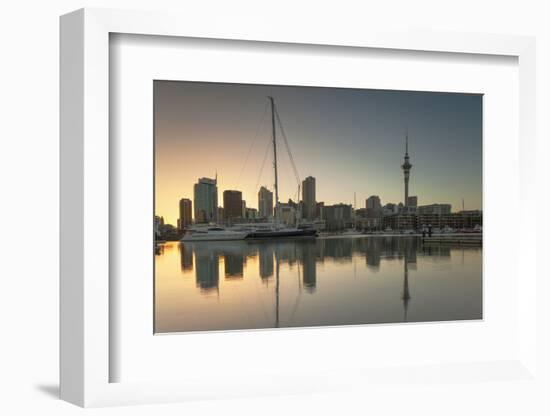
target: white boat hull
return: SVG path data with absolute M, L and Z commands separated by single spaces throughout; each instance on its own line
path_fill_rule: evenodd
M 231 233 L 223 234 L 225 233 L 203 234 L 194 234 L 189 236 L 185 236 L 179 241 L 185 242 L 189 242 L 212 241 L 227 241 L 242 240 L 246 237 L 248 233 L 244 232 L 240 233 Z

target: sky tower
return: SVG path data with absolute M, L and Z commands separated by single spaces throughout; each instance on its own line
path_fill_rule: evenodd
M 408 148 L 408 131 L 407 129 L 406 136 L 406 146 L 405 151 L 404 162 L 401 166 L 403 170 L 404 176 L 405 193 L 404 196 L 404 206 L 408 206 L 409 190 L 409 181 L 410 171 L 412 167 L 412 163 L 411 165 L 409 161 Z

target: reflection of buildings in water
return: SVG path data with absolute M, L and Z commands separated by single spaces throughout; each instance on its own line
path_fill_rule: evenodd
M 325 245 L 326 239 L 317 239 L 316 250 L 316 259 L 317 257 L 319 263 L 324 263 L 325 259 Z
M 179 244 L 180 258 L 181 266 L 181 270 L 186 271 L 192 270 L 193 268 L 193 252 L 191 247 L 187 247 L 185 244 L 181 243 Z
M 243 270 L 245 259 L 242 253 L 237 254 L 225 252 L 224 255 L 224 261 L 225 277 L 226 279 L 237 278 L 243 278 Z
M 427 244 L 429 245 L 423 245 L 422 247 L 422 251 L 423 255 L 428 256 L 434 256 L 435 258 L 442 257 L 450 257 L 451 255 L 451 245 L 432 245 L 434 246 Z
M 291 241 L 277 243 L 275 248 L 276 252 L 276 256 L 280 264 L 286 263 L 291 267 L 295 265 L 297 261 L 296 244 L 298 244 L 297 240 Z
M 316 246 L 315 241 L 309 241 L 300 246 L 300 252 L 302 267 L 302 279 L 303 285 L 307 292 L 314 293 L 316 288 L 316 260 L 317 262 L 316 253 Z
M 331 260 L 340 262 L 344 263 L 351 262 L 352 258 L 353 250 L 353 239 L 349 238 L 335 238 L 333 239 L 327 239 L 324 241 L 325 245 L 323 252 L 324 257 L 330 258 Z
M 218 253 L 213 250 L 203 250 L 195 248 L 195 258 L 196 266 L 195 270 L 197 287 L 204 291 L 218 290 L 219 281 L 219 258 Z
M 259 273 L 262 280 L 264 280 L 272 278 L 274 274 L 274 245 L 269 243 L 259 244 L 258 250 L 259 254 Z
M 368 267 L 374 270 L 378 270 L 380 266 L 382 247 L 382 238 L 368 238 L 366 246 L 364 247 L 365 253 L 365 260 Z

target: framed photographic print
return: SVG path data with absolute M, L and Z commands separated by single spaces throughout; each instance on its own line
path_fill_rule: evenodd
M 498 35 L 382 31 L 374 28 L 359 34 L 334 33 L 320 27 L 304 35 L 298 27 L 281 32 L 262 31 L 244 25 L 238 35 L 222 24 L 212 27 L 171 14 L 84 9 L 61 18 L 61 397 L 82 407 L 361 389 L 402 391 L 412 384 L 462 382 L 485 387 L 483 382 L 536 383 L 536 268 L 528 258 L 536 227 L 526 210 L 533 202 L 534 136 L 534 42 L 532 38 Z M 507 252 L 507 262 L 498 261 Z
M 378 323 L 482 319 L 482 94 L 475 94 L 212 83 L 157 80 L 153 81 L 155 145 L 155 333 L 214 330 L 251 329 Z M 415 303 L 408 279 L 421 294 Z

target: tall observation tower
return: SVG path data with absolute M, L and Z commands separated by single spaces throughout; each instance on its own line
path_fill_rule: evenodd
M 410 171 L 412 167 L 412 165 L 409 161 L 408 146 L 408 130 L 406 133 L 406 146 L 405 151 L 404 162 L 401 166 L 403 170 L 404 176 L 405 193 L 404 196 L 404 207 L 408 206 L 409 192 L 409 181 Z

